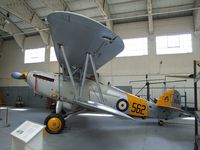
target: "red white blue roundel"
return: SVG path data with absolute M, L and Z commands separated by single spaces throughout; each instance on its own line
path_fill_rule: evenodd
M 126 111 L 128 109 L 129 105 L 127 100 L 123 99 L 119 99 L 116 104 L 117 111 L 118 110 L 122 112 Z

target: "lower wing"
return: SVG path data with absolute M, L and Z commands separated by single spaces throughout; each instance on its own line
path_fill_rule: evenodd
M 121 112 L 115 109 L 113 109 L 113 108 L 97 102 L 91 101 L 75 101 L 74 103 L 77 105 L 82 107 L 88 109 L 96 111 L 100 111 L 114 115 L 121 118 L 128 119 L 132 119 L 133 121 L 133 118 L 129 116 L 128 115 Z

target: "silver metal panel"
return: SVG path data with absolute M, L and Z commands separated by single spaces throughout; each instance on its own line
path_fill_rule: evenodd
M 114 57 L 124 49 L 124 44 L 120 37 L 111 31 L 103 25 L 89 18 L 69 12 L 56 12 L 48 15 L 47 19 L 50 26 L 50 30 L 52 37 L 55 49 L 56 55 L 60 65 L 63 64 L 65 69 L 64 59 L 61 53 L 59 58 L 59 51 L 58 44 L 64 45 L 65 52 L 68 60 L 71 67 L 83 69 L 86 55 L 88 53 L 92 54 L 97 70 L 99 68 Z M 91 67 L 88 68 L 88 73 L 92 73 Z

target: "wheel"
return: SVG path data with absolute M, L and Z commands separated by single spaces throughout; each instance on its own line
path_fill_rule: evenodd
M 164 125 L 164 121 L 160 120 L 159 119 L 158 124 L 159 126 L 163 126 Z
M 45 119 L 44 123 L 46 126 L 46 131 L 51 134 L 57 134 L 61 133 L 65 126 L 65 121 L 61 114 L 51 114 Z

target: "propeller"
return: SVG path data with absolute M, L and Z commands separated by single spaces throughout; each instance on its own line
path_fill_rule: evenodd
M 11 75 L 12 78 L 17 79 L 26 79 L 28 74 L 28 72 L 21 72 L 23 73 L 17 72 L 12 72 Z

